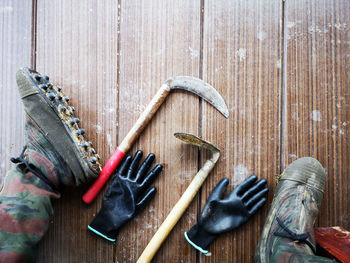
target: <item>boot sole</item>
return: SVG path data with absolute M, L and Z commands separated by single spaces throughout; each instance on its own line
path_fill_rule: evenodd
M 68 105 L 68 98 L 64 95 L 59 87 L 53 87 L 52 84 L 45 80 L 36 72 L 27 68 L 22 68 L 17 72 L 16 77 L 21 97 L 25 107 L 25 110 L 28 115 L 43 132 L 45 136 L 66 163 L 71 169 L 75 177 L 76 185 L 97 177 L 101 169 L 99 162 L 99 156 L 92 147 L 91 142 L 86 142 L 83 136 L 84 130 L 79 128 L 78 124 L 79 120 L 73 116 L 74 108 Z M 34 78 L 41 77 L 40 81 Z

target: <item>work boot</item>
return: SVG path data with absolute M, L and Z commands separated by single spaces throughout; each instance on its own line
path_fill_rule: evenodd
M 325 170 L 318 161 L 309 157 L 298 159 L 289 165 L 284 171 L 280 177 L 271 207 L 266 220 L 255 254 L 255 261 L 263 263 L 270 262 L 333 262 L 328 259 L 315 256 L 316 248 L 313 226 L 318 214 L 321 204 L 323 196 L 326 176 Z
M 79 121 L 73 114 L 75 108 L 68 104 L 69 98 L 63 94 L 61 88 L 53 85 L 49 82 L 49 77 L 41 75 L 37 72 L 27 68 L 22 68 L 17 72 L 16 77 L 20 95 L 22 99 L 28 119 L 27 138 L 28 149 L 41 152 L 46 157 L 50 156 L 50 161 L 54 163 L 56 168 L 66 174 L 58 177 L 63 184 L 73 184 L 78 185 L 97 177 L 100 171 L 99 156 L 92 147 L 92 143 L 84 140 L 84 129 L 80 129 L 78 125 Z M 40 134 L 40 141 L 36 138 Z
M 4 179 L 0 193 L 0 262 L 35 262 L 35 254 L 38 243 L 47 231 L 49 220 L 53 213 L 51 199 L 56 199 L 60 197 L 60 192 L 63 185 L 78 185 L 96 177 L 100 172 L 99 156 L 92 147 L 91 143 L 85 141 L 83 135 L 85 130 L 78 128 L 79 119 L 73 116 L 74 107 L 68 105 L 69 98 L 64 96 L 60 87 L 55 87 L 49 82 L 49 78 L 24 67 L 17 72 L 17 80 L 19 91 L 25 107 L 27 121 L 25 127 L 26 144 L 20 156 L 10 160 L 17 165 L 9 171 Z

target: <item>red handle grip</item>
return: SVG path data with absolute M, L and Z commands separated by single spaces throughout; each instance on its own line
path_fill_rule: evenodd
M 117 167 L 125 155 L 125 153 L 120 150 L 117 147 L 117 149 L 113 154 L 108 160 L 101 171 L 98 178 L 97 179 L 89 189 L 83 196 L 83 201 L 88 204 L 92 202 L 96 197 L 110 177 Z

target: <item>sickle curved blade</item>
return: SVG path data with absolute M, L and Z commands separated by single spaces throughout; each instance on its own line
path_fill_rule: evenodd
M 214 87 L 200 79 L 190 76 L 177 76 L 166 80 L 171 89 L 181 89 L 186 90 L 199 96 L 208 102 L 212 105 L 227 118 L 229 117 L 229 113 L 228 109 L 224 100 Z

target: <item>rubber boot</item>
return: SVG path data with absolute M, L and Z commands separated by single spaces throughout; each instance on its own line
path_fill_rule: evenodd
M 0 194 L 0 262 L 35 262 L 36 247 L 46 232 L 50 218 L 53 214 L 51 199 L 56 199 L 60 197 L 60 191 L 64 185 L 78 185 L 97 176 L 100 170 L 99 157 L 90 143 L 86 142 L 83 136 L 84 132 L 78 126 L 79 120 L 73 116 L 74 107 L 68 105 L 68 98 L 63 94 L 60 87 L 55 87 L 49 82 L 49 78 L 27 68 L 23 68 L 17 72 L 17 80 L 20 94 L 24 104 L 27 117 L 25 128 L 26 145 L 18 158 L 10 159 L 17 165 L 6 173 Z
M 268 214 L 255 254 L 255 261 L 264 263 L 269 262 L 332 262 L 331 260 L 321 257 L 315 256 L 316 246 L 314 235 L 314 223 L 317 217 L 321 204 L 323 196 L 326 176 L 325 170 L 317 160 L 309 157 L 305 157 L 297 160 L 290 164 L 284 171 L 280 177 L 269 213 Z

